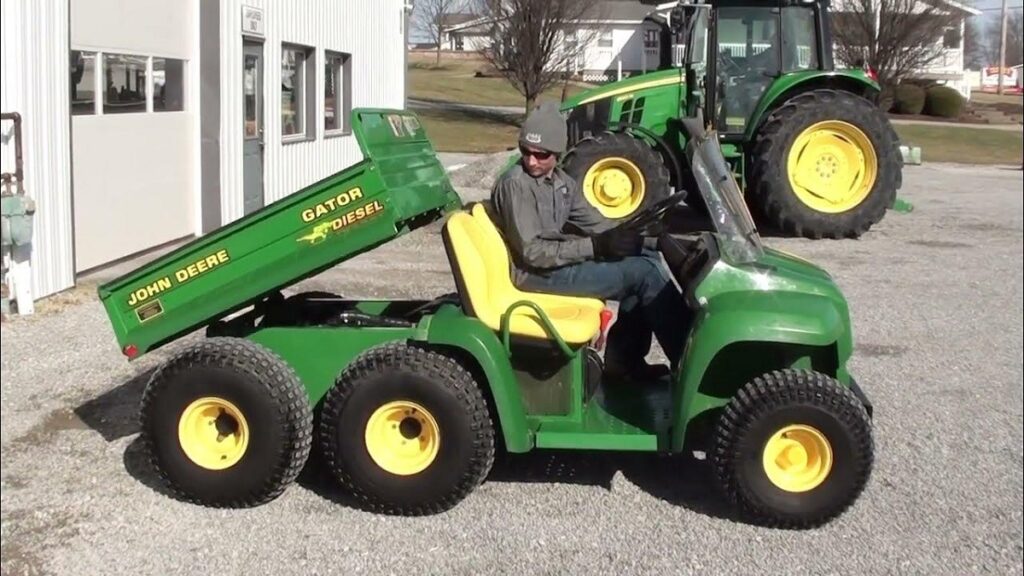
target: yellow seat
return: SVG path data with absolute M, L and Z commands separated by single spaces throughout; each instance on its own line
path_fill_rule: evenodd
M 583 344 L 594 338 L 600 330 L 600 314 L 604 307 L 602 300 L 522 291 L 511 282 L 509 253 L 503 239 L 482 204 L 475 204 L 471 212 L 461 211 L 452 215 L 447 222 L 445 231 L 452 268 L 459 280 L 459 289 L 470 308 L 470 312 L 495 331 L 501 330 L 501 318 L 514 303 L 525 300 L 537 304 L 548 317 L 560 337 L 569 344 Z M 509 321 L 510 334 L 539 338 L 553 339 L 534 310 L 522 305 L 513 311 Z

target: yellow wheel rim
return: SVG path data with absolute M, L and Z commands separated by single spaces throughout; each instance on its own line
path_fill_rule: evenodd
M 804 130 L 796 139 L 789 153 L 787 166 L 790 185 L 799 199 L 807 206 L 817 211 L 827 213 L 839 213 L 853 209 L 866 199 L 876 182 L 878 171 L 878 162 L 875 150 L 869 138 L 858 128 L 846 122 L 833 120 L 816 123 Z
M 237 464 L 245 454 L 250 436 L 249 426 L 242 412 L 231 402 L 219 397 L 205 397 L 194 401 L 183 411 L 179 420 L 178 432 L 180 445 L 187 457 L 199 466 L 212 470 L 223 470 Z
M 608 157 L 598 161 L 585 173 L 582 185 L 585 198 L 607 218 L 620 218 L 630 215 L 640 207 L 645 195 L 645 181 L 642 171 L 632 162 L 622 157 Z
M 367 423 L 365 433 L 365 442 L 369 455 L 378 466 L 393 474 L 405 476 L 419 473 L 429 467 L 435 461 L 440 445 L 440 429 L 432 414 L 420 405 L 409 401 L 394 401 L 379 407 L 370 417 Z
M 813 489 L 822 484 L 830 472 L 833 461 L 831 446 L 827 439 L 820 431 L 805 425 L 788 425 L 779 430 L 767 440 L 763 454 L 763 467 L 770 481 L 780 489 L 790 492 L 805 492 Z

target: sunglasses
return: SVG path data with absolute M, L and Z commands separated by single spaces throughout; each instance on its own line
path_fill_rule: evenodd
M 530 150 L 520 147 L 519 149 L 522 156 L 526 157 L 531 156 L 539 160 L 546 160 L 552 157 L 554 154 L 553 152 L 536 150 Z

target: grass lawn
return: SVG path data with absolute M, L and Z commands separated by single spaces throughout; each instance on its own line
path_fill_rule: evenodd
M 972 164 L 998 164 L 1021 165 L 1024 139 L 1020 131 L 1009 131 L 978 128 L 964 128 L 940 126 L 912 125 L 898 125 L 894 126 L 903 144 L 920 146 L 923 162 L 952 162 Z
M 414 55 L 410 54 L 408 73 L 409 97 L 415 99 L 443 101 L 483 105 L 506 106 L 525 106 L 525 100 L 508 81 L 500 77 L 474 78 L 475 71 L 485 65 L 482 59 L 462 59 L 446 58 L 442 55 L 440 68 L 434 66 L 434 56 Z M 542 98 L 557 101 L 561 101 L 561 84 L 543 94 Z M 567 98 L 584 90 L 585 86 L 570 84 L 568 88 Z
M 519 125 L 503 118 L 457 111 L 434 109 L 419 109 L 415 111 L 438 152 L 470 152 L 489 153 L 503 151 L 516 145 Z

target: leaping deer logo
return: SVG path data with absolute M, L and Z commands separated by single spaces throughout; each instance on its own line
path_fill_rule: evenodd
M 329 222 L 316 225 L 309 234 L 300 237 L 295 241 L 308 241 L 312 246 L 325 240 L 326 240 L 328 232 L 332 229 L 332 224 Z

